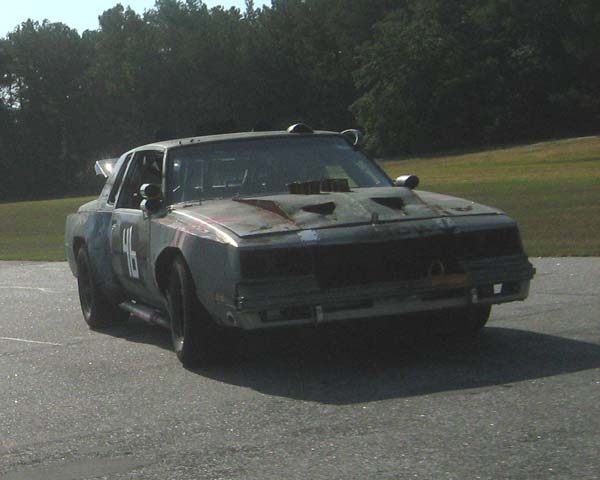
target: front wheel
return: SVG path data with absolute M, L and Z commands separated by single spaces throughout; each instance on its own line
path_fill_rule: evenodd
M 183 259 L 179 256 L 173 263 L 166 294 L 173 346 L 179 360 L 186 366 L 199 366 L 211 364 L 221 359 L 225 347 L 220 329 L 212 320 L 209 314 L 197 299 L 191 275 Z
M 486 325 L 491 313 L 491 305 L 471 305 L 471 306 L 448 310 L 443 311 L 438 313 L 437 318 L 438 326 L 441 333 L 452 335 L 462 335 L 467 336 L 476 334 Z

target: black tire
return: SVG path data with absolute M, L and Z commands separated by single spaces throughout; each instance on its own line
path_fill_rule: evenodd
M 77 253 L 77 276 L 78 290 L 81 307 L 84 318 L 89 327 L 95 329 L 105 328 L 127 319 L 129 314 L 111 303 L 99 286 L 95 278 L 91 265 L 88 253 L 86 247 L 81 247 Z
M 439 312 L 436 316 L 436 324 L 439 332 L 443 334 L 463 336 L 473 336 L 480 332 L 487 322 L 490 316 L 491 310 L 491 305 L 472 305 L 472 306 Z
M 172 264 L 166 294 L 173 346 L 178 358 L 184 366 L 193 367 L 204 366 L 216 363 L 223 359 L 226 347 L 224 335 L 221 328 L 215 324 L 210 315 L 198 300 L 191 275 L 185 262 L 181 257 L 177 257 Z

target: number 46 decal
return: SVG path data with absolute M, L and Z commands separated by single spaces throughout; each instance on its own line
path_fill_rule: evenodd
M 123 230 L 123 251 L 127 258 L 127 262 L 128 266 L 129 276 L 134 279 L 139 279 L 139 274 L 137 258 L 136 252 L 133 249 L 132 241 L 133 225 Z

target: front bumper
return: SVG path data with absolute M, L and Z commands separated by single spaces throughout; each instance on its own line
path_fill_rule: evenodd
M 529 293 L 529 286 L 535 270 L 525 255 L 508 256 L 465 261 L 460 262 L 466 275 L 432 279 L 421 279 L 409 282 L 387 282 L 324 290 L 320 288 L 314 278 L 310 276 L 264 281 L 241 282 L 238 286 L 232 322 L 237 326 L 248 330 L 282 326 L 287 326 L 365 318 L 372 318 L 467 306 L 473 304 L 488 305 L 525 300 Z

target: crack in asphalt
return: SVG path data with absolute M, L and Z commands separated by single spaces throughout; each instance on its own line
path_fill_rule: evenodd
M 544 291 L 540 291 L 535 293 L 537 294 L 535 295 L 549 295 L 564 296 L 585 297 L 599 298 L 600 293 L 572 293 L 560 292 Z
M 73 292 L 71 291 L 61 291 L 53 290 L 48 288 L 40 287 L 21 286 L 7 285 L 0 285 L 0 289 L 7 290 L 27 290 L 38 291 L 49 294 L 68 294 Z

